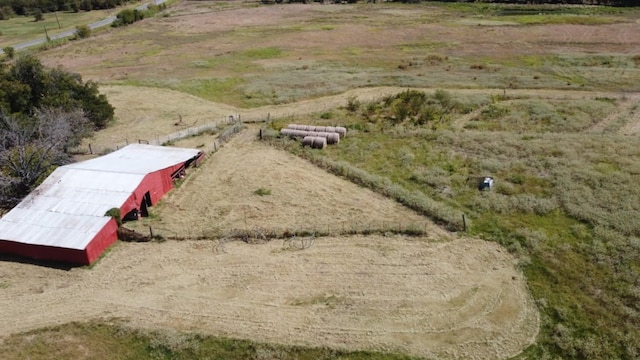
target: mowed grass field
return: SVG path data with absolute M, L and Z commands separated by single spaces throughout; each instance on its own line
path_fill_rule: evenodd
M 254 2 L 179 2 L 162 17 L 39 54 L 46 64 L 62 66 L 106 85 L 123 101 L 109 139 L 142 116 L 136 109 L 136 101 L 160 115 L 172 98 L 145 96 L 144 86 L 169 89 L 228 106 L 221 108 L 211 102 L 212 114 L 233 110 L 255 114 L 279 114 L 267 128 L 273 130 L 272 145 L 304 157 L 326 169 L 392 197 L 456 228 L 459 224 L 447 214 L 465 214 L 469 222 L 468 234 L 501 244 L 516 257 L 541 316 L 541 328 L 536 343 L 523 351 L 522 358 L 634 359 L 640 355 L 639 276 L 639 193 L 635 184 L 639 169 L 640 33 L 637 10 L 600 7 L 538 7 L 468 4 L 261 5 Z M 274 131 L 291 122 L 348 126 L 351 134 L 338 146 L 319 152 L 301 148 L 298 142 L 277 138 Z M 438 116 L 407 115 L 408 104 L 390 95 L 411 88 L 425 91 L 421 112 Z M 497 185 L 491 192 L 478 192 L 476 183 L 481 176 L 494 176 Z M 330 96 L 351 91 L 339 101 Z M 28 342 L 21 343 L 26 352 L 31 351 Z M 92 141 L 104 141 L 99 133 Z M 359 87 L 366 98 L 357 96 Z M 197 119 L 204 119 L 199 107 Z

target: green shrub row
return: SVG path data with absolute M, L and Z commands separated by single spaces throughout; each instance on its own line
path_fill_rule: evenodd
M 149 5 L 146 10 L 130 9 L 125 9 L 121 11 L 116 15 L 116 20 L 110 25 L 113 27 L 117 27 L 129 25 L 135 22 L 140 21 L 146 18 L 152 17 L 159 12 L 166 9 L 166 3 L 162 3 L 158 5 L 153 4 Z

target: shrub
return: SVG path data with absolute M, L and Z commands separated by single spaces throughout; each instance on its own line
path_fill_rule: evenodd
M 38 8 L 39 9 L 34 10 L 33 17 L 34 15 L 34 20 L 37 22 L 45 20 L 42 12 L 43 11 Z
M 91 29 L 86 25 L 81 25 L 76 27 L 76 37 L 82 39 L 88 38 L 91 34 Z
M 119 228 L 120 226 L 121 228 L 122 224 L 121 212 L 119 208 L 112 208 L 105 213 L 105 216 L 107 216 L 111 217 L 115 219 L 118 225 Z
M 0 7 L 0 20 L 7 20 L 15 16 L 15 13 L 12 7 L 8 6 L 4 6 Z
M 254 195 L 255 194 L 260 196 L 271 195 L 271 189 L 265 188 L 258 188 L 258 189 L 254 191 Z
M 361 105 L 361 101 L 357 100 L 355 96 L 352 96 L 348 98 L 346 109 L 351 112 L 355 112 L 358 111 Z
M 333 116 L 332 112 L 328 111 L 327 112 L 323 112 L 320 116 L 321 119 L 331 119 Z
M 15 50 L 13 47 L 9 46 L 4 48 L 3 49 L 4 53 L 9 59 L 13 59 L 15 55 Z

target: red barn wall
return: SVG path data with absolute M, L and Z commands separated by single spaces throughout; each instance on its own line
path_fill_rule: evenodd
M 104 251 L 110 246 L 117 241 L 117 230 L 118 226 L 115 219 L 111 219 L 92 240 L 88 244 L 84 251 L 86 263 L 84 264 L 90 264 L 97 260 Z
M 73 249 L 40 245 L 36 245 L 16 242 L 3 240 L 0 240 L 0 253 L 13 255 L 37 260 L 54 261 L 87 265 L 89 263 L 84 250 Z

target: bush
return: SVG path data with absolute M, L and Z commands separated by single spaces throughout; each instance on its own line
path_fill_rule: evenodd
M 119 228 L 120 226 L 121 228 L 122 224 L 121 212 L 119 208 L 112 208 L 105 213 L 105 216 L 107 216 L 111 217 L 115 219 L 118 225 Z
M 37 22 L 45 20 L 42 12 L 40 9 L 36 9 L 33 14 L 34 18 L 34 20 Z
M 4 53 L 9 59 L 13 59 L 15 55 L 15 50 L 13 47 L 9 46 L 4 48 L 3 49 Z
M 271 190 L 267 188 L 260 188 L 256 190 L 255 189 L 254 194 L 261 196 L 270 195 L 271 195 Z
M 91 30 L 88 26 L 84 25 L 81 25 L 76 27 L 76 37 L 82 39 L 88 38 L 91 34 Z

